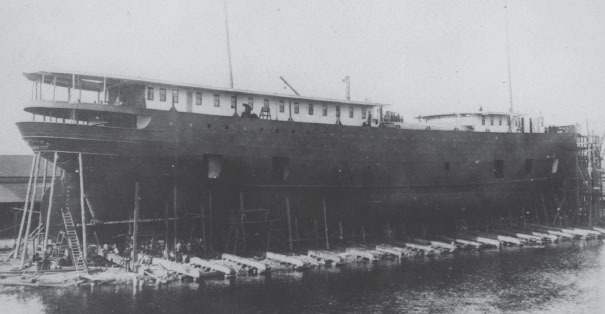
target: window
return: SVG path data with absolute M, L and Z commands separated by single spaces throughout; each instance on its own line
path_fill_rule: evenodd
M 340 118 L 338 117 L 340 117 L 340 107 L 338 104 L 336 107 L 336 117 Z
M 499 120 L 499 125 L 502 126 L 502 117 L 500 117 Z
M 491 117 L 490 120 L 490 125 L 492 125 L 493 127 L 494 123 L 494 117 Z
M 485 116 L 482 116 L 482 125 L 485 125 Z
M 279 112 L 282 113 L 284 112 L 285 108 L 284 101 L 279 101 Z
M 214 94 L 214 107 L 220 107 L 220 95 L 218 94 Z
M 327 116 L 327 106 L 328 105 L 324 104 L 322 106 L 322 114 L 323 116 Z
M 503 178 L 504 176 L 504 160 L 495 160 L 494 165 L 494 172 L 495 178 Z
M 147 100 L 154 100 L 154 88 L 152 87 L 148 87 L 147 90 Z
M 534 160 L 532 159 L 526 159 L 525 162 L 525 174 L 527 175 L 531 175 L 533 172 Z
M 354 108 L 353 106 L 349 106 L 349 118 L 354 118 Z
M 251 97 L 248 98 L 248 103 L 247 103 L 250 107 L 252 110 L 254 103 L 253 98 Z
M 299 104 L 300 103 L 296 102 L 294 104 L 294 114 L 299 114 Z
M 367 108 L 362 108 L 362 112 L 361 117 L 362 119 L 366 119 L 367 114 L 366 109 Z
M 269 108 L 269 99 L 264 99 L 263 103 L 263 107 L 268 108 Z
M 166 100 L 166 89 L 161 88 L 159 91 L 160 91 L 160 101 L 165 102 Z
M 508 126 L 511 126 L 511 118 L 509 115 L 508 119 L 507 124 L 508 122 Z
M 450 169 L 450 162 L 445 162 L 444 165 L 444 169 L 445 171 L 449 171 Z
M 231 108 L 234 109 L 236 108 L 237 104 L 237 97 L 236 95 L 232 95 L 231 98 Z
M 308 112 L 309 115 L 313 115 L 314 111 L 313 105 L 314 106 L 312 103 L 309 103 Z
M 202 93 L 200 92 L 196 92 L 196 105 L 201 106 L 202 104 Z
M 178 103 L 179 97 L 179 91 L 176 89 L 175 88 L 172 92 L 172 99 L 173 103 Z

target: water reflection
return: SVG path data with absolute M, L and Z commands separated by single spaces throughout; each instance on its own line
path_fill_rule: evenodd
M 301 273 L 277 272 L 269 276 L 241 277 L 224 280 L 208 280 L 202 283 L 175 283 L 165 286 L 151 286 L 138 287 L 132 284 L 112 285 L 90 288 L 44 289 L 2 288 L 0 296 L 4 313 L 201 313 L 434 313 L 605 313 L 605 267 L 605 248 L 597 241 L 540 248 L 510 249 L 499 251 L 465 252 L 447 257 L 383 262 L 372 264 L 361 263 L 319 270 L 309 270 Z

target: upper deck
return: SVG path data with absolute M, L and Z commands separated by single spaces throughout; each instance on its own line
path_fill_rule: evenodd
M 382 110 L 387 104 L 276 94 L 237 89 L 188 84 L 133 78 L 76 73 L 44 72 L 23 73 L 32 83 L 32 99 L 45 101 L 29 106 L 26 110 L 35 114 L 50 115 L 42 107 L 54 110 L 55 114 L 62 109 L 75 109 L 79 111 L 141 113 L 146 109 L 167 111 L 174 110 L 180 112 L 225 116 L 240 116 L 244 111 L 246 105 L 251 107 L 251 114 L 271 120 L 358 126 L 366 124 L 378 125 Z M 66 116 L 70 110 L 63 110 Z

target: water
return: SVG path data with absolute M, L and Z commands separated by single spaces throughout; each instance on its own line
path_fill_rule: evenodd
M 598 241 L 539 248 L 509 249 L 500 251 L 464 252 L 447 257 L 427 258 L 398 262 L 361 263 L 327 270 L 314 270 L 303 273 L 275 273 L 268 277 L 240 278 L 233 280 L 209 280 L 202 283 L 173 283 L 163 287 L 145 286 L 138 289 L 128 284 L 58 289 L 0 288 L 0 313 L 260 313 L 550 313 L 605 313 L 605 247 Z

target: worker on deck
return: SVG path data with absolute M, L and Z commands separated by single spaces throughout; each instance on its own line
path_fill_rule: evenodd
M 258 118 L 258 116 L 254 113 L 252 113 L 252 108 L 249 104 L 245 103 L 243 104 L 244 108 L 244 112 L 242 112 L 241 117 L 244 118 Z

